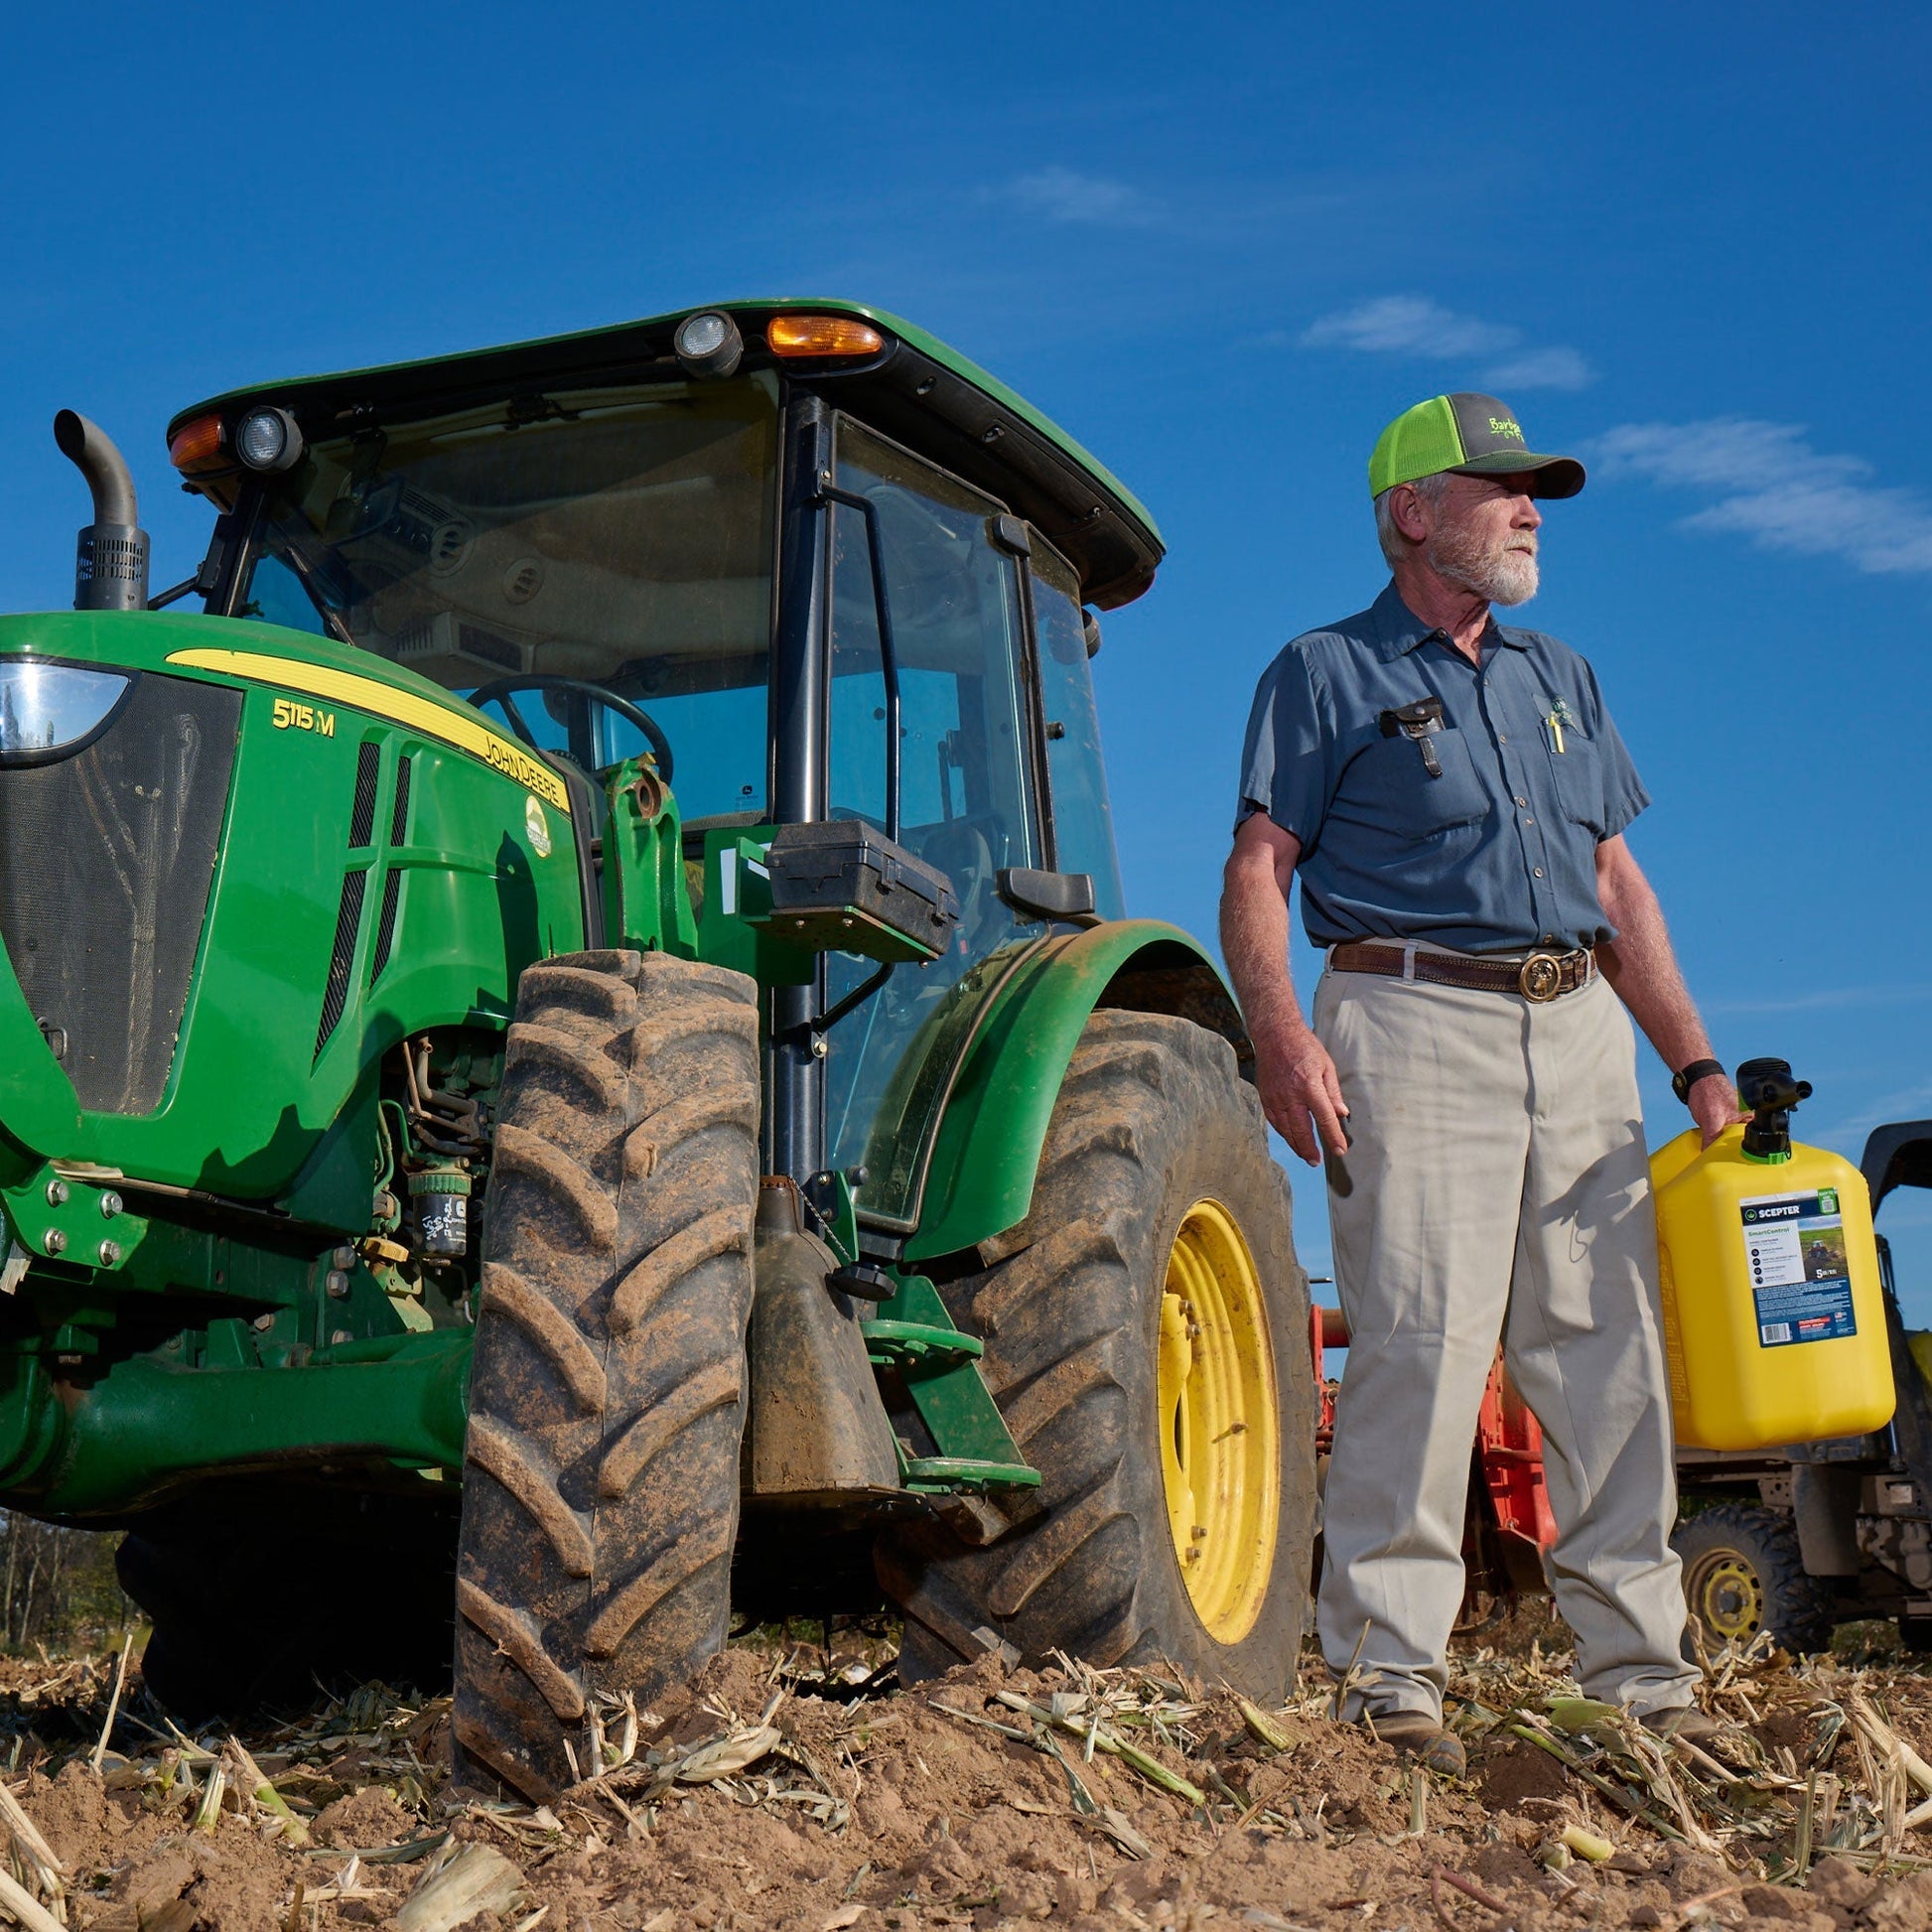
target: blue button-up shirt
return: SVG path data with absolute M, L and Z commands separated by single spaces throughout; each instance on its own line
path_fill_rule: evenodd
M 1309 936 L 1318 947 L 1361 938 L 1419 939 L 1472 952 L 1590 946 L 1615 936 L 1598 899 L 1594 862 L 1597 843 L 1622 831 L 1649 801 L 1586 659 L 1554 637 L 1489 621 L 1477 665 L 1408 610 L 1392 582 L 1370 610 L 1291 641 L 1261 678 L 1245 741 L 1240 817 L 1261 811 L 1300 841 L 1304 914 Z M 1431 738 L 1442 775 L 1430 774 L 1421 745 L 1407 736 L 1383 736 L 1381 714 L 1432 697 L 1441 700 L 1444 724 Z

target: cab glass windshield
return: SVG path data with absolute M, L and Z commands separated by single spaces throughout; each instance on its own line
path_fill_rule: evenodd
M 236 614 L 336 633 L 522 722 L 536 742 L 592 771 L 646 749 L 648 738 L 628 711 L 644 713 L 677 760 L 674 781 L 685 819 L 764 811 L 767 788 L 767 657 L 771 622 L 777 430 L 775 385 L 755 376 L 739 382 L 526 394 L 442 417 L 375 428 L 312 446 L 305 464 L 263 505 Z M 509 709 L 487 693 L 500 682 L 512 686 Z M 621 710 L 594 701 L 598 690 L 627 702 Z

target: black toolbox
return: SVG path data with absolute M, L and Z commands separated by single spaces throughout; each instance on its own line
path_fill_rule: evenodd
M 944 952 L 960 919 L 958 901 L 950 880 L 865 820 L 840 820 L 785 824 L 778 829 L 765 855 L 771 901 L 770 928 L 787 942 L 821 951 L 844 951 L 884 961 L 924 961 Z

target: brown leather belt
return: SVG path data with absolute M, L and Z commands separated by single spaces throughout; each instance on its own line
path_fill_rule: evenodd
M 1328 960 L 1332 970 L 1406 978 L 1464 989 L 1512 994 L 1539 1005 L 1584 988 L 1596 975 L 1593 954 L 1586 948 L 1559 954 L 1539 951 L 1520 957 L 1484 959 L 1462 954 L 1424 951 L 1389 942 L 1352 942 L 1332 947 Z

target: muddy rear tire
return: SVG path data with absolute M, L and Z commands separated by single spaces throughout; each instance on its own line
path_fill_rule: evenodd
M 472 1379 L 457 1586 L 457 1683 L 453 1725 L 463 1774 L 496 1778 L 532 1800 L 548 1799 L 593 1768 L 585 1749 L 585 1717 L 600 1694 L 632 1691 L 641 1706 L 693 1674 L 727 1637 L 745 1399 L 745 1337 L 753 1299 L 752 1234 L 759 1182 L 756 984 L 739 974 L 654 953 L 601 951 L 556 958 L 524 972 L 511 1028 L 486 1214 L 483 1291 Z
M 1102 1665 L 1166 1662 L 1268 1702 L 1291 1688 L 1306 1623 L 1314 1505 L 1314 1391 L 1308 1360 L 1308 1281 L 1295 1261 L 1287 1181 L 1268 1154 L 1261 1109 L 1226 1040 L 1180 1019 L 1102 1010 L 1090 1020 L 1057 1096 L 1028 1221 L 980 1250 L 988 1265 L 942 1289 L 956 1321 L 985 1341 L 985 1377 L 1024 1454 L 1043 1475 L 1036 1497 L 1001 1491 L 1019 1522 L 990 1547 L 974 1548 L 936 1525 L 889 1536 L 879 1545 L 880 1578 L 905 1615 L 901 1673 L 910 1681 L 984 1654 L 985 1630 L 1038 1664 L 1056 1647 Z M 1272 1527 L 1225 1498 L 1232 1492 L 1272 1497 Z

